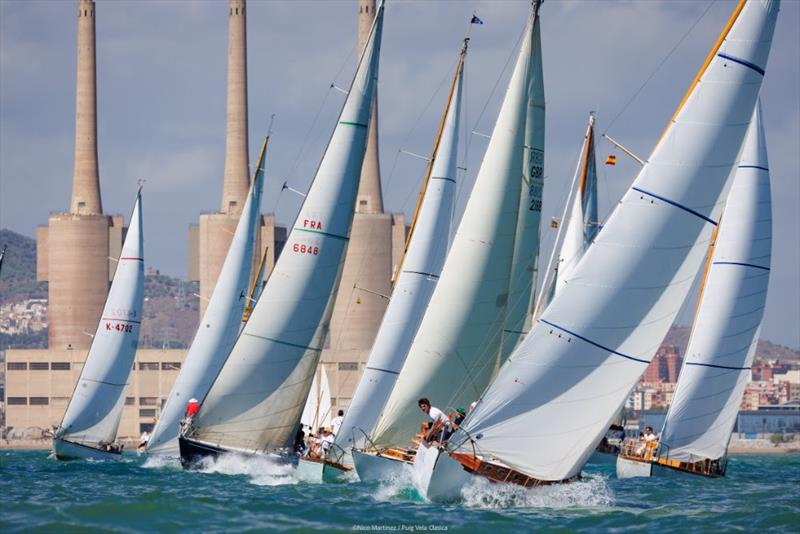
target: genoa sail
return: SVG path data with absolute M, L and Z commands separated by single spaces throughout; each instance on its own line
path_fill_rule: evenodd
M 141 194 L 141 188 L 137 195 L 127 232 L 118 263 L 104 308 L 86 360 L 60 426 L 55 438 L 96 448 L 114 443 L 124 407 L 125 394 L 137 349 L 142 318 L 144 282 L 144 268 Z
M 300 419 L 302 425 L 309 427 L 314 431 L 322 427 L 329 428 L 331 423 L 332 415 L 331 393 L 327 373 L 324 366 L 320 365 L 315 373 L 307 400 Z
M 384 8 L 381 2 L 342 110 L 316 174 L 285 245 L 253 311 L 203 402 L 186 437 L 199 442 L 212 443 L 225 450 L 260 452 L 279 449 L 289 444 L 295 435 L 327 332 L 333 305 L 333 296 L 338 284 L 353 217 L 360 172 L 366 147 L 367 133 L 377 77 Z
M 146 449 L 148 453 L 179 456 L 178 441 L 179 425 L 187 404 L 191 398 L 203 398 L 207 393 L 224 362 L 239 333 L 242 315 L 245 305 L 254 247 L 260 216 L 261 197 L 263 188 L 265 155 L 269 138 L 263 142 L 256 169 L 246 201 L 212 295 L 175 383 L 165 404 Z
M 734 426 L 754 355 L 766 300 L 770 271 L 772 233 L 770 180 L 765 139 L 758 105 L 754 112 L 720 225 L 681 372 L 671 406 L 668 411 L 661 437 L 661 455 L 678 461 L 695 462 L 706 459 L 718 459 L 724 456 Z
M 521 193 L 523 154 L 534 21 L 537 17 L 534 9 L 528 22 L 518 57 L 491 139 L 437 284 L 396 384 L 372 435 L 372 442 L 378 447 L 409 444 L 415 434 L 421 418 L 416 405 L 419 397 L 428 397 L 434 405 L 444 408 L 468 404 L 479 397 L 495 370 L 506 309 L 518 211 Z
M 563 288 L 546 309 L 463 424 L 461 433 L 450 441 L 459 452 L 470 455 L 475 451 L 541 481 L 562 481 L 577 476 L 662 341 L 689 292 L 723 208 L 732 173 L 763 78 L 780 2 L 742 1 L 734 13 L 646 163 Z
M 465 42 L 460 55 L 449 96 L 435 142 L 432 159 L 427 167 L 419 204 L 409 237 L 407 249 L 398 274 L 393 292 L 364 371 L 357 387 L 341 428 L 336 437 L 336 443 L 346 451 L 352 446 L 363 447 L 365 435 L 371 432 L 391 392 L 440 276 L 447 248 L 456 187 L 457 155 L 462 89 L 462 74 L 467 46 Z M 349 454 L 342 461 L 349 463 Z

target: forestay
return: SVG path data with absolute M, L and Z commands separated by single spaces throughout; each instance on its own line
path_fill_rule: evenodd
M 450 438 L 466 454 L 477 452 L 545 482 L 563 480 L 577 475 L 666 335 L 690 289 L 720 215 L 734 165 L 763 79 L 779 2 L 741 2 L 653 152 L 565 286 L 503 368 L 463 426 L 473 441 Z
M 56 436 L 65 440 L 95 447 L 114 442 L 124 407 L 125 393 L 137 349 L 142 316 L 144 278 L 143 242 L 140 189 L 137 195 L 126 236 L 106 302 L 85 363 Z
M 277 449 L 287 445 L 294 437 L 318 361 L 332 311 L 333 295 L 338 284 L 354 211 L 357 187 L 366 145 L 367 131 L 377 76 L 379 52 L 384 9 L 381 3 L 341 113 L 317 172 L 283 250 L 249 319 L 203 403 L 195 421 L 189 438 L 214 444 L 229 450 L 260 451 Z
M 771 215 L 770 182 L 766 146 L 758 105 L 754 112 L 721 222 L 679 380 L 661 437 L 662 449 L 660 455 L 678 460 L 695 462 L 704 459 L 718 459 L 725 455 L 752 364 L 764 311 L 770 272 L 772 222 Z
M 439 277 L 447 250 L 456 184 L 458 135 L 460 119 L 463 65 L 466 43 L 460 55 L 453 82 L 435 143 L 431 162 L 428 166 L 417 216 L 414 222 L 408 245 L 393 292 L 364 371 L 336 439 L 336 444 L 348 451 L 356 439 L 355 446 L 363 447 L 364 435 L 371 432 L 395 384 Z M 349 462 L 349 455 L 341 460 Z
M 530 328 L 532 315 L 532 306 L 537 281 L 540 240 L 540 228 L 544 178 L 545 120 L 546 114 L 540 24 L 536 16 L 533 28 L 531 61 L 527 93 L 528 97 L 523 155 L 522 178 L 519 202 L 517 223 L 505 321 L 503 327 L 501 352 L 498 364 L 503 364 Z
M 319 365 L 317 370 L 314 374 L 309 394 L 304 407 L 300 420 L 302 425 L 310 427 L 314 433 L 321 427 L 330 427 L 332 415 L 331 393 L 327 373 L 323 365 Z
M 523 152 L 533 21 L 533 13 L 526 28 L 520 52 L 490 142 L 437 285 L 394 389 L 376 426 L 372 441 L 378 446 L 406 444 L 411 441 L 422 418 L 416 400 L 424 395 L 442 409 L 469 403 L 478 397 L 487 384 L 496 364 L 506 307 L 521 184 Z
M 264 163 L 268 139 L 264 139 L 251 186 L 221 270 L 207 307 L 171 392 L 154 429 L 146 450 L 150 453 L 178 456 L 178 440 L 179 424 L 189 400 L 194 397 L 200 399 L 205 396 L 225 361 L 240 331 L 241 320 L 246 301 L 256 233 L 259 227 L 261 198 L 264 178 Z

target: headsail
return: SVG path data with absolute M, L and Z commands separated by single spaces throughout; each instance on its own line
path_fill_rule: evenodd
M 440 407 L 468 404 L 478 397 L 487 384 L 495 367 L 505 315 L 520 195 L 527 106 L 528 75 L 530 71 L 533 27 L 536 14 L 534 9 L 528 22 L 517 61 L 487 150 L 437 285 L 394 389 L 378 422 L 372 438 L 375 445 L 404 445 L 412 440 L 421 419 L 417 406 L 417 399 L 424 396 Z
M 331 393 L 327 373 L 323 365 L 319 365 L 314 375 L 309 394 L 300 419 L 301 424 L 312 428 L 315 433 L 321 427 L 329 427 L 332 419 L 332 414 Z
M 377 77 L 384 8 L 381 2 L 337 124 L 283 251 L 267 281 L 257 304 L 203 403 L 188 437 L 233 450 L 255 451 L 270 450 L 285 446 L 293 439 L 310 387 L 330 319 L 334 291 L 337 287 L 352 222 L 361 167 L 365 151 L 368 125 Z
M 527 113 L 525 129 L 523 170 L 512 264 L 505 321 L 503 327 L 501 351 L 498 364 L 503 364 L 530 328 L 532 317 L 532 307 L 537 281 L 540 240 L 540 228 L 544 181 L 545 115 L 545 99 L 540 24 L 537 16 L 534 22 L 528 93 Z
M 675 394 L 667 415 L 661 438 L 661 455 L 676 460 L 694 462 L 705 459 L 719 459 L 725 454 L 749 376 L 765 306 L 770 269 L 772 231 L 770 185 L 766 145 L 758 105 L 754 112 L 722 219 L 704 287 Z
M 435 142 L 431 161 L 427 167 L 416 216 L 413 223 L 405 256 L 400 267 L 393 293 L 377 335 L 365 369 L 336 438 L 336 444 L 348 451 L 352 445 L 363 446 L 363 434 L 371 432 L 390 394 L 404 363 L 410 347 L 439 278 L 447 249 L 456 184 L 458 134 L 461 108 L 462 74 L 467 47 L 466 39 L 459 58 L 448 99 Z M 348 456 L 341 460 L 350 463 Z
M 140 190 L 137 195 L 126 236 L 106 302 L 84 366 L 60 426 L 56 433 L 57 438 L 95 447 L 114 442 L 124 407 L 125 393 L 137 348 L 142 317 L 144 278 L 143 242 Z
M 465 455 L 477 451 L 541 481 L 565 480 L 578 474 L 668 331 L 690 289 L 720 215 L 731 175 L 762 80 L 780 2 L 749 1 L 740 3 L 650 157 L 561 292 L 551 303 L 462 426 L 469 439 L 450 438 Z
M 263 188 L 265 158 L 269 137 L 263 142 L 254 175 L 246 201 L 213 292 L 181 369 L 146 448 L 148 453 L 178 455 L 178 440 L 179 424 L 190 398 L 204 398 L 223 364 L 240 331 L 241 319 L 247 296 L 249 275 L 251 270 L 254 244 L 260 216 L 261 197 Z

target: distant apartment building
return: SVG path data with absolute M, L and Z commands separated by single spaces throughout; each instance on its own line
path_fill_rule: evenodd
M 680 355 L 678 347 L 673 345 L 663 345 L 658 351 L 646 369 L 643 377 L 642 382 L 649 383 L 676 383 L 678 378 L 683 359 Z

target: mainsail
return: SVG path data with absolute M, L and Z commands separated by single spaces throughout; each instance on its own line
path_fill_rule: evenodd
M 377 446 L 396 446 L 410 442 L 417 430 L 421 418 L 417 405 L 418 398 L 427 397 L 436 405 L 442 408 L 468 404 L 479 396 L 486 386 L 495 367 L 506 310 L 520 196 L 524 144 L 533 31 L 536 12 L 535 7 L 526 27 L 518 58 L 486 153 L 438 282 L 400 375 L 373 434 L 372 439 Z
M 141 188 L 137 195 L 126 236 L 106 302 L 86 360 L 60 426 L 56 433 L 56 438 L 97 448 L 114 442 L 124 407 L 125 393 L 137 348 L 142 317 L 144 277 Z
M 439 278 L 447 249 L 456 184 L 458 134 L 461 108 L 462 74 L 467 46 L 466 40 L 461 51 L 449 95 L 421 190 L 416 216 L 412 225 L 407 247 L 393 292 L 364 371 L 342 425 L 336 437 L 336 444 L 346 450 L 353 446 L 364 446 L 364 435 L 371 432 L 390 394 L 404 363 L 410 347 Z M 349 463 L 349 456 L 341 460 Z
M 310 427 L 315 432 L 321 427 L 330 427 L 332 415 L 331 393 L 327 373 L 324 366 L 320 365 L 314 375 L 308 396 L 301 417 L 300 421 L 302 425 Z
M 531 331 L 500 372 L 451 443 L 466 456 L 476 452 L 541 481 L 560 481 L 577 475 L 661 343 L 690 290 L 723 207 L 730 180 L 763 77 L 776 20 L 779 1 L 741 1 L 651 155 L 559 295 L 550 304 Z
M 770 272 L 772 222 L 771 215 L 770 182 L 766 146 L 758 105 L 754 112 L 721 222 L 677 387 L 661 435 L 661 456 L 676 460 L 695 462 L 705 459 L 718 459 L 725 455 L 752 364 L 764 311 Z
M 267 137 L 262 145 L 256 168 L 247 198 L 215 287 L 179 374 L 158 420 L 146 449 L 150 453 L 178 456 L 178 442 L 179 424 L 189 400 L 194 397 L 200 399 L 206 395 L 239 334 L 243 310 L 246 303 L 248 284 L 252 263 L 253 251 L 260 215 L 260 208 L 264 177 L 264 163 L 268 141 Z
M 268 279 L 257 304 L 197 414 L 187 438 L 213 444 L 229 450 L 256 451 L 273 450 L 287 445 L 294 437 L 319 358 L 332 310 L 333 295 L 338 284 L 354 212 L 357 187 L 366 146 L 367 132 L 377 77 L 384 7 L 381 2 L 341 113 L 317 172 L 280 257 Z
M 545 102 L 540 27 L 537 17 L 533 29 L 530 74 L 528 78 L 528 96 L 520 196 L 505 321 L 503 326 L 501 350 L 498 364 L 503 364 L 530 328 L 532 317 L 532 305 L 537 281 L 540 238 L 540 227 L 544 180 L 545 116 Z

